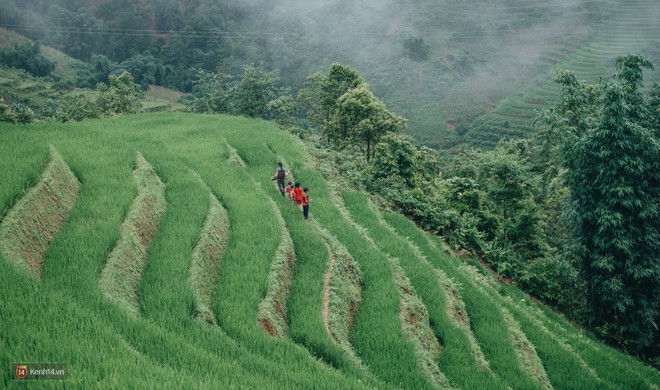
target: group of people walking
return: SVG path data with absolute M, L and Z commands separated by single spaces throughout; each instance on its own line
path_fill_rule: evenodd
M 273 179 L 277 181 L 278 189 L 283 197 L 287 196 L 291 202 L 296 204 L 303 212 L 304 217 L 307 222 L 309 219 L 309 207 L 310 199 L 308 193 L 309 189 L 306 187 L 301 187 L 301 183 L 289 181 L 285 184 L 285 180 L 288 175 L 287 171 L 283 166 L 282 162 L 279 161 Z

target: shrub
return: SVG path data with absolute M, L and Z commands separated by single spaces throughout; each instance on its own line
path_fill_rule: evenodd
M 9 105 L 5 102 L 4 98 L 0 98 L 0 122 L 3 122 L 16 123 L 16 114 Z
M 557 257 L 546 257 L 530 261 L 527 266 L 527 272 L 521 277 L 520 282 L 525 291 L 541 299 L 545 302 L 574 318 L 580 317 L 585 306 L 586 299 L 584 285 L 584 281 L 580 279 L 578 272 L 569 262 Z
M 107 115 L 126 113 L 138 113 L 141 109 L 141 104 L 140 99 L 142 94 L 141 87 L 134 82 L 131 74 L 125 71 L 118 76 L 112 75 L 109 76 L 109 85 L 100 82 L 97 86 L 97 91 L 101 93 L 97 99 L 98 108 L 102 114 Z
M 74 121 L 79 121 L 88 118 L 98 118 L 100 115 L 100 111 L 95 99 L 86 95 L 81 95 L 77 96 L 69 96 L 62 100 L 54 116 L 56 120 L 63 122 Z
M 22 103 L 18 103 L 11 106 L 12 111 L 15 113 L 16 123 L 23 123 L 21 124 L 30 123 L 33 121 L 35 116 L 33 111 L 30 107 Z

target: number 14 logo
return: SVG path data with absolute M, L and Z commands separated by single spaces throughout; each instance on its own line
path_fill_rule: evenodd
M 16 371 L 15 371 L 17 378 L 22 379 L 26 377 L 28 373 L 28 370 L 26 365 L 17 365 L 16 367 Z

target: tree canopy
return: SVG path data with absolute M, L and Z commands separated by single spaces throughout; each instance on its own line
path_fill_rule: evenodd
M 563 99 L 554 112 L 560 114 L 549 122 L 560 132 L 566 134 L 559 146 L 565 171 L 562 178 L 570 191 L 568 199 L 574 244 L 572 252 L 579 262 L 587 287 L 587 315 L 592 327 L 608 340 L 638 353 L 653 347 L 658 341 L 658 323 L 660 311 L 660 166 L 660 145 L 653 129 L 648 127 L 652 122 L 641 89 L 643 68 L 652 68 L 650 61 L 640 55 L 632 54 L 617 59 L 618 74 L 613 79 L 594 86 L 576 83 L 574 77 L 564 73 L 558 78 L 563 87 Z

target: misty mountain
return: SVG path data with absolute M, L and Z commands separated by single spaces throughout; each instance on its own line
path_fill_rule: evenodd
M 163 84 L 189 92 L 194 68 L 238 74 L 245 64 L 262 64 L 267 70 L 279 70 L 281 82 L 295 93 L 310 73 L 327 70 L 333 62 L 345 63 L 359 70 L 375 92 L 396 112 L 408 118 L 409 131 L 420 143 L 446 148 L 466 140 L 479 145 L 478 137 L 522 136 L 526 134 L 525 122 L 537 103 L 552 103 L 552 80 L 555 66 L 607 32 L 619 36 L 629 43 L 620 47 L 603 40 L 602 45 L 613 47 L 613 52 L 602 56 L 608 60 L 631 51 L 642 51 L 658 64 L 660 58 L 652 49 L 659 41 L 660 3 L 650 0 L 638 0 L 624 4 L 614 1 L 574 0 L 527 1 L 519 0 L 435 1 L 427 0 L 345 1 L 251 0 L 238 2 L 221 0 L 145 0 L 138 2 L 126 0 L 1 0 L 0 26 L 12 29 L 57 48 L 75 57 L 89 62 L 95 54 L 120 62 L 146 53 L 172 69 L 175 76 Z M 484 120 L 501 102 L 536 86 L 551 91 L 543 98 L 530 98 L 530 106 L 510 119 Z

